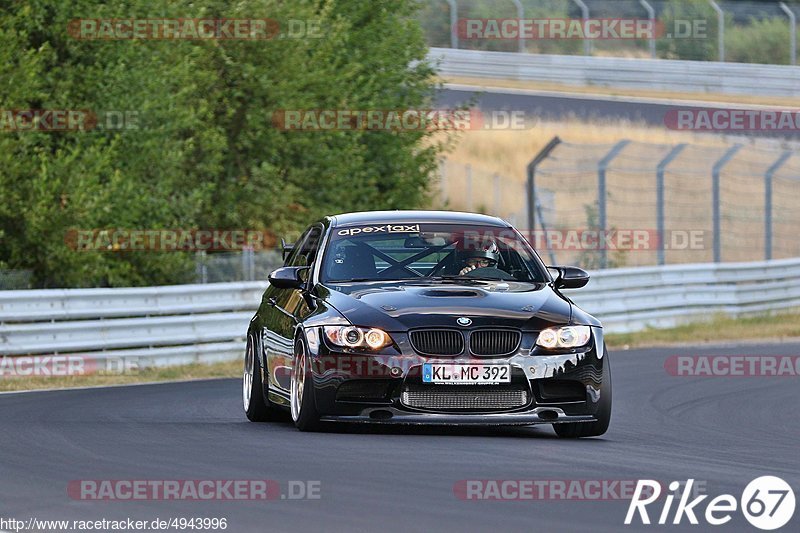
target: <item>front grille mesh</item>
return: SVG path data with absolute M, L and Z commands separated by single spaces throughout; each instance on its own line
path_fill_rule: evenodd
M 512 330 L 477 330 L 472 333 L 470 337 L 470 350 L 473 354 L 481 356 L 500 355 L 506 355 L 514 353 L 517 349 L 519 345 L 521 337 L 521 332 Z
M 426 355 L 437 355 L 444 356 L 461 354 L 464 350 L 464 339 L 463 335 L 460 331 L 440 329 L 442 330 L 419 330 L 410 332 L 410 338 L 413 348 L 419 353 Z
M 527 404 L 529 400 L 528 392 L 524 385 L 512 385 L 498 386 L 482 385 L 472 386 L 462 385 L 446 386 L 438 385 L 434 386 L 418 385 L 411 385 L 402 392 L 401 400 L 404 405 L 414 408 L 437 410 L 481 410 L 508 409 L 521 407 Z

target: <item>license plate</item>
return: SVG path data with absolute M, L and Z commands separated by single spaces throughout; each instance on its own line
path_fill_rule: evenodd
M 423 368 L 423 382 L 438 384 L 488 384 L 507 383 L 511 381 L 510 365 L 487 365 L 465 364 L 444 364 L 424 363 Z

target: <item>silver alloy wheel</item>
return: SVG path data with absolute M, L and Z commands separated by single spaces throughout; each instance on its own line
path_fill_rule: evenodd
M 305 378 L 305 354 L 302 345 L 298 345 L 299 353 L 296 354 L 294 367 L 291 374 L 291 388 L 290 386 L 291 398 L 290 403 L 292 420 L 296 422 L 299 418 L 302 406 L 302 402 Z
M 252 345 L 249 341 L 247 345 L 244 363 L 243 380 L 243 403 L 245 411 L 249 410 L 255 369 L 254 360 L 254 355 Z

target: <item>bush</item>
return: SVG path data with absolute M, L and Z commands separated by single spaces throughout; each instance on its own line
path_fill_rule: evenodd
M 787 21 L 775 18 L 757 20 L 753 18 L 748 26 L 733 26 L 726 34 L 725 38 L 726 48 L 726 60 L 734 62 L 751 63 L 790 64 L 790 26 Z

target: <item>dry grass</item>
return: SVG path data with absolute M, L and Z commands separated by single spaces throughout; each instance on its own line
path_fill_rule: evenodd
M 623 121 L 613 122 L 585 121 L 573 118 L 560 121 L 540 121 L 525 130 L 475 130 L 462 133 L 453 151 L 446 156 L 449 161 L 470 165 L 486 172 L 497 172 L 506 178 L 517 178 L 520 183 L 525 182 L 524 170 L 529 161 L 554 137 L 558 136 L 564 141 L 576 144 L 612 144 L 623 138 L 639 142 L 663 144 L 691 143 L 696 145 L 714 147 L 725 147 L 731 143 L 723 136 L 719 136 L 671 130 Z
M 722 94 L 666 91 L 594 86 L 589 87 L 575 86 L 550 82 L 528 81 L 466 77 L 447 77 L 441 78 L 441 82 L 469 85 L 480 87 L 499 87 L 508 88 L 604 95 L 626 97 L 640 97 L 671 100 L 693 100 L 705 102 L 730 103 L 761 105 L 770 105 L 794 108 L 799 106 L 796 98 Z
M 668 329 L 651 329 L 643 332 L 623 334 L 609 334 L 604 337 L 610 349 L 625 349 L 639 347 L 662 346 L 681 344 L 697 345 L 733 341 L 748 341 L 767 340 L 771 342 L 791 340 L 796 340 L 800 335 L 800 314 L 777 314 L 772 316 L 761 316 L 746 318 L 733 318 L 722 316 L 716 316 L 710 321 L 684 325 Z
M 24 377 L 0 378 L 0 391 L 10 391 L 69 388 L 154 382 L 167 381 L 183 381 L 201 379 L 239 377 L 242 371 L 242 361 L 232 361 L 210 364 L 193 364 L 181 366 L 142 369 L 132 374 L 43 377 Z

